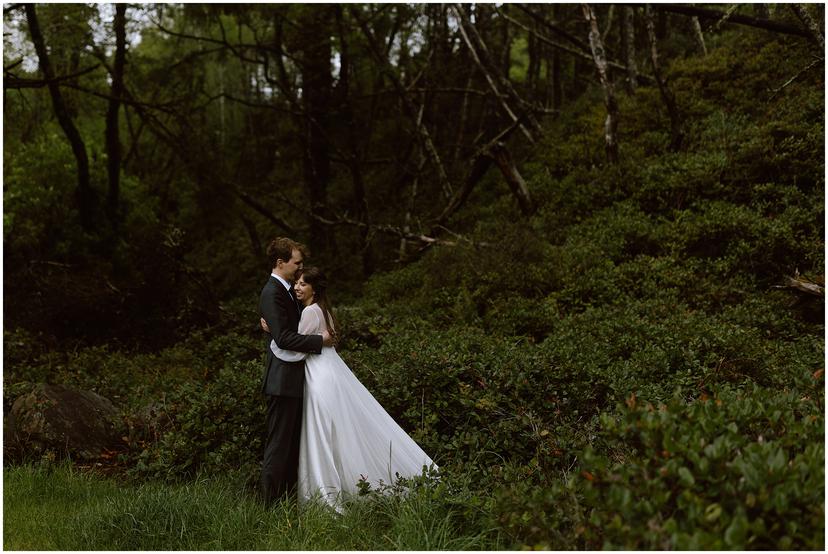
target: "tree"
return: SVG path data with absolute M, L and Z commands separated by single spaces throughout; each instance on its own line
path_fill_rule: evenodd
M 824 42 L 824 38 L 819 26 L 809 13 L 806 6 L 799 4 L 793 3 L 789 5 L 791 9 L 804 25 L 813 41 L 817 44 L 821 51 L 824 51 L 825 46 Z
M 594 11 L 589 4 L 582 4 L 582 10 L 585 18 L 590 25 L 589 42 L 595 64 L 604 93 L 604 102 L 607 112 L 604 128 L 605 149 L 608 162 L 614 164 L 618 162 L 618 144 L 617 131 L 619 115 L 618 105 L 614 93 L 612 84 L 609 79 L 606 54 Z
M 302 82 L 303 132 L 303 178 L 313 215 L 327 216 L 327 196 L 330 177 L 330 164 L 329 123 L 332 106 L 331 39 L 333 32 L 333 6 L 315 6 L 299 8 L 297 45 L 301 53 L 299 60 Z M 335 251 L 333 236 L 314 218 L 310 219 L 310 244 L 312 250 Z
M 622 26 L 623 24 L 622 37 L 622 48 L 624 52 L 624 58 L 627 69 L 627 78 L 626 82 L 630 92 L 634 93 L 638 85 L 638 73 L 636 61 L 635 40 L 635 29 L 634 12 L 633 8 L 626 5 L 623 9 Z
M 90 184 L 89 163 L 86 147 L 69 111 L 62 94 L 51 64 L 50 56 L 40 26 L 36 9 L 34 4 L 25 4 L 25 10 L 31 38 L 38 56 L 40 68 L 48 87 L 56 117 L 70 144 L 76 161 L 78 176 L 76 194 L 81 225 L 87 231 L 95 230 L 94 213 L 94 206 L 95 198 Z
M 671 137 L 670 150 L 674 152 L 679 150 L 683 141 L 683 133 L 681 120 L 675 98 L 666 81 L 662 74 L 661 68 L 658 55 L 656 25 L 653 14 L 652 6 L 648 3 L 645 7 L 645 17 L 647 30 L 650 46 L 650 57 L 653 68 L 654 75 L 656 79 L 661 96 L 667 108 L 671 123 Z
M 109 217 L 113 227 L 117 228 L 119 221 L 119 198 L 121 163 L 121 146 L 119 128 L 119 113 L 121 105 L 124 86 L 124 74 L 126 43 L 126 4 L 117 4 L 115 8 L 114 27 L 116 39 L 116 46 L 113 66 L 111 74 L 112 82 L 108 107 L 106 117 L 105 141 L 107 154 L 108 188 L 107 204 Z

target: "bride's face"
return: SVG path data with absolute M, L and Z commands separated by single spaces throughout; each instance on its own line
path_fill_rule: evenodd
M 297 299 L 305 305 L 310 305 L 313 301 L 313 288 L 310 284 L 306 283 L 301 276 L 298 281 L 295 282 L 294 288 Z

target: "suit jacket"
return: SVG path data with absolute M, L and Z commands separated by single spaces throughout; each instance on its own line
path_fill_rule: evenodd
M 320 354 L 322 347 L 322 335 L 302 335 L 297 332 L 300 318 L 299 308 L 293 298 L 279 280 L 271 276 L 261 292 L 259 304 L 259 311 L 271 330 L 266 345 L 267 356 L 261 392 L 268 395 L 277 396 L 302 397 L 304 390 L 304 361 L 294 362 L 285 362 L 275 357 L 270 348 L 271 337 L 281 349 Z

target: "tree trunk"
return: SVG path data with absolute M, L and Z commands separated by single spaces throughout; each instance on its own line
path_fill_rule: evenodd
M 303 178 L 309 198 L 312 213 L 327 218 L 327 191 L 330 175 L 329 145 L 327 140 L 328 116 L 330 112 L 332 91 L 331 57 L 332 53 L 330 19 L 331 11 L 327 6 L 304 12 L 301 23 L 303 34 L 303 45 L 301 69 L 302 73 L 302 101 L 305 114 L 304 124 L 305 144 L 305 154 L 303 158 Z M 311 218 L 309 239 L 311 251 L 333 251 L 332 238 L 328 228 L 320 223 L 316 218 Z
M 563 100 L 563 78 L 561 68 L 561 55 L 559 49 L 556 48 L 552 50 L 551 65 L 548 69 L 550 74 L 550 88 L 552 96 L 551 107 L 555 110 L 560 110 Z M 559 4 L 553 4 L 551 9 L 553 19 L 557 22 L 559 13 Z
M 490 149 L 490 153 L 496 163 L 501 171 L 512 193 L 516 198 L 519 204 L 521 210 L 524 215 L 531 215 L 535 210 L 527 185 L 517 169 L 510 153 L 503 142 L 496 142 Z
M 519 123 L 514 123 L 476 151 L 472 158 L 464 181 L 460 189 L 456 191 L 442 212 L 433 222 L 430 234 L 436 234 L 447 221 L 465 202 L 478 182 L 482 179 L 494 161 L 492 150 L 500 142 L 504 141 L 519 127 Z
M 594 60 L 604 92 L 604 101 L 607 112 L 604 131 L 607 160 L 613 164 L 618 163 L 618 143 L 617 139 L 618 113 L 618 107 L 611 82 L 608 77 L 606 56 L 597 21 L 592 7 L 588 4 L 582 4 L 582 8 L 585 18 L 590 25 L 589 41 Z
M 34 4 L 24 4 L 29 28 L 39 61 L 40 68 L 48 82 L 48 88 L 57 119 L 71 146 L 77 164 L 78 182 L 76 193 L 81 226 L 86 231 L 94 231 L 94 198 L 90 183 L 88 156 L 85 145 L 80 134 L 74 124 L 55 78 L 43 36 L 39 24 Z
M 481 149 L 473 156 L 466 176 L 460 189 L 457 190 L 449 201 L 444 209 L 434 222 L 431 233 L 435 234 L 448 220 L 465 202 L 478 182 L 479 182 L 491 166 L 493 159 L 485 150 Z
M 112 225 L 116 232 L 119 225 L 119 187 L 121 164 L 121 148 L 119 132 L 119 114 L 123 89 L 126 42 L 125 23 L 126 4 L 116 4 L 114 22 L 116 46 L 112 77 L 111 93 L 106 118 L 105 140 L 107 155 L 108 187 L 107 203 L 108 213 Z
M 352 202 L 356 209 L 356 217 L 358 221 L 370 226 L 370 218 L 362 169 L 362 146 L 356 123 L 350 94 L 351 78 L 351 66 L 350 45 L 348 37 L 348 24 L 345 20 L 344 10 L 341 5 L 337 4 L 334 9 L 340 43 L 340 74 L 337 89 L 337 103 L 348 130 L 348 140 L 350 148 L 350 158 L 347 163 L 353 186 Z M 369 226 L 359 228 L 360 247 L 363 277 L 368 277 L 374 270 L 373 259 L 371 255 L 369 236 Z
M 537 84 L 541 57 L 540 55 L 542 48 L 534 33 L 529 33 L 527 38 L 528 40 L 528 51 L 529 63 L 527 71 L 527 88 L 530 93 L 530 98 L 533 99 L 536 97 L 538 87 Z
M 259 260 L 264 258 L 265 253 L 262 246 L 261 241 L 254 223 L 248 218 L 244 214 L 240 214 L 240 217 L 247 232 L 250 242 L 253 259 Z
M 634 94 L 638 84 L 638 72 L 635 57 L 635 20 L 634 9 L 626 5 L 623 9 L 623 27 L 622 38 L 624 57 L 624 62 L 627 68 L 627 84 L 629 92 Z
M 683 135 L 680 117 L 676 103 L 675 98 L 662 75 L 661 69 L 658 57 L 657 40 L 657 36 L 651 4 L 645 5 L 645 15 L 647 31 L 650 44 L 651 60 L 656 81 L 663 100 L 667 108 L 671 123 L 671 139 L 670 150 L 676 152 L 680 149 L 683 141 Z
M 615 12 L 615 6 L 612 4 L 610 4 L 607 14 L 606 25 L 604 30 L 602 34 L 602 41 L 607 42 L 607 39 L 611 30 Z
M 501 58 L 501 69 L 500 74 L 503 75 L 506 80 L 508 80 L 511 66 L 511 52 L 512 34 L 509 25 L 508 19 L 503 18 L 501 22 L 501 39 L 502 43 Z M 502 8 L 504 11 L 508 11 L 509 6 L 507 2 Z
M 403 262 L 407 256 L 408 244 L 409 240 L 406 237 L 411 234 L 411 221 L 416 205 L 416 199 L 418 192 L 419 179 L 426 162 L 426 158 L 420 149 L 419 156 L 419 161 L 417 167 L 416 173 L 412 182 L 409 198 L 409 202 L 405 213 L 403 230 L 404 236 L 400 239 L 399 254 L 398 259 Z
M 699 18 L 696 15 L 690 18 L 690 23 L 692 30 L 694 38 L 703 56 L 707 55 L 707 50 L 705 41 Z
M 820 50 L 824 51 L 825 46 L 823 34 L 817 22 L 812 18 L 807 9 L 807 5 L 797 4 L 790 4 L 791 9 L 803 24 L 810 34 L 810 38 L 819 46 Z
M 561 57 L 560 53 L 557 49 L 553 49 L 551 56 L 551 67 L 548 68 L 550 81 L 549 85 L 551 93 L 551 102 L 550 104 L 553 110 L 559 111 L 562 105 L 563 99 L 563 82 L 561 68 Z
M 456 164 L 459 158 L 461 149 L 462 141 L 465 134 L 468 116 L 469 100 L 472 78 L 474 72 L 472 68 L 468 69 L 468 74 L 465 85 L 465 93 L 464 91 L 460 112 L 456 138 L 452 156 L 452 167 Z

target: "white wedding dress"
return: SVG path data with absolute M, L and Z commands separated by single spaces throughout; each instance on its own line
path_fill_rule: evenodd
M 305 501 L 318 497 L 341 513 L 343 498 L 358 493 L 357 483 L 363 478 L 375 489 L 381 482 L 392 485 L 400 477 L 413 477 L 421 474 L 424 466 L 437 468 L 431 459 L 391 417 L 354 375 L 333 347 L 324 347 L 320 355 L 289 352 L 295 358 L 305 357 L 305 382 L 298 476 L 298 493 L 300 500 Z M 300 334 L 320 334 L 327 328 L 320 305 L 312 304 L 303 310 L 298 330 Z M 278 357 L 283 358 L 287 352 L 281 351 Z

